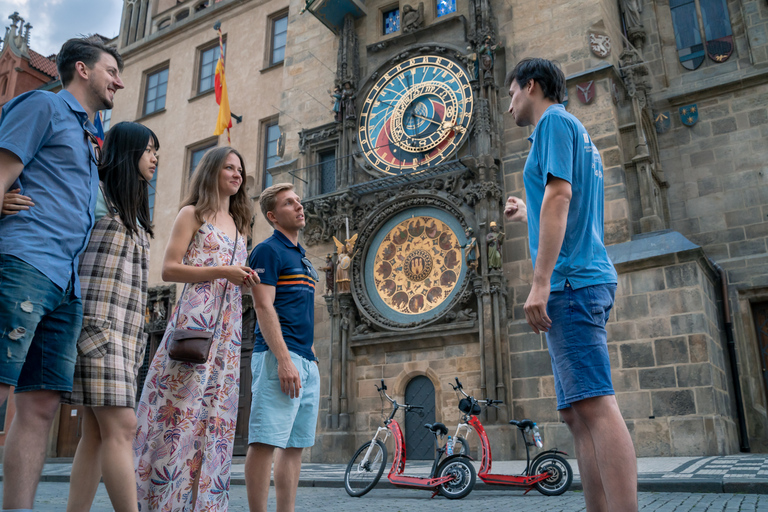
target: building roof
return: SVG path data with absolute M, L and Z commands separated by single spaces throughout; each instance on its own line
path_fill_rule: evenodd
M 55 54 L 49 57 L 45 57 L 29 48 L 30 66 L 40 71 L 54 79 L 58 77 L 58 73 L 55 61 Z

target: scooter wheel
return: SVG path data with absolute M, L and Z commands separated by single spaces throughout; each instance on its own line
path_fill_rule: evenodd
M 543 473 L 549 473 L 549 477 L 535 484 L 536 489 L 545 496 L 557 496 L 562 494 L 567 491 L 571 484 L 573 479 L 573 472 L 569 463 L 562 457 L 553 453 L 549 453 L 534 461 L 533 465 L 529 474 L 533 476 Z
M 466 457 L 461 456 L 459 457 L 449 458 L 442 462 L 437 471 L 437 477 L 453 476 L 455 478 L 439 486 L 438 490 L 441 495 L 449 499 L 461 499 L 468 495 L 472 490 L 476 481 L 476 471 L 470 460 Z

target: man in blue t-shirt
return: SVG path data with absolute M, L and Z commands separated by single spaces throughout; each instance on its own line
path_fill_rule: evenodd
M 299 478 L 303 448 L 313 446 L 319 406 L 319 373 L 313 347 L 314 321 L 314 294 L 318 276 L 298 240 L 299 232 L 305 225 L 303 208 L 292 184 L 282 183 L 266 188 L 260 197 L 261 210 L 267 220 L 274 228 L 274 234 L 255 248 L 249 258 L 249 265 L 259 275 L 260 283 L 253 288 L 254 304 L 258 320 L 255 330 L 255 342 L 252 360 L 252 402 L 249 429 L 249 443 L 245 471 L 250 512 L 266 512 L 274 448 L 279 448 L 274 459 L 274 478 L 278 510 L 293 510 Z
M 636 457 L 631 438 L 618 406 L 612 384 L 605 325 L 614 301 L 617 276 L 603 243 L 604 225 L 603 167 L 599 153 L 581 122 L 564 110 L 565 76 L 555 64 L 539 57 L 520 61 L 508 75 L 506 81 L 511 99 L 509 110 L 518 126 L 533 126 L 530 149 L 523 175 L 528 207 L 518 198 L 509 197 L 505 211 L 508 220 L 528 222 L 530 248 L 534 269 L 532 287 L 524 307 L 527 322 L 536 334 L 544 332 L 552 363 L 558 411 L 572 432 L 588 510 L 618 510 L 629 512 L 638 510 Z
M 58 93 L 32 91 L 21 95 L 4 104 L 0 118 L 0 211 L 8 213 L 0 218 L 0 339 L 0 406 L 6 401 L 11 386 L 15 386 L 16 412 L 6 439 L 3 471 L 4 487 L 3 505 L 6 510 L 31 510 L 38 481 L 44 462 L 49 430 L 57 412 L 62 392 L 71 392 L 77 353 L 76 344 L 82 327 L 82 308 L 78 275 L 78 254 L 86 247 L 93 224 L 98 185 L 97 155 L 91 144 L 96 129 L 90 121 L 97 110 L 112 109 L 114 94 L 124 86 L 120 78 L 123 62 L 117 50 L 96 41 L 78 38 L 67 41 L 57 55 L 56 62 L 63 89 Z M 34 208 L 4 206 L 4 193 L 14 189 L 34 202 Z

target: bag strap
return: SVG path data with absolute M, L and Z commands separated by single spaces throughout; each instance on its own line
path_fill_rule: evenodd
M 214 332 L 221 316 L 226 295 L 228 288 L 229 282 L 227 279 L 225 287 L 223 294 L 222 292 L 220 307 L 216 319 L 213 332 Z M 181 301 L 183 298 L 189 283 L 185 283 L 184 287 L 180 296 L 179 304 L 177 308 L 176 317 L 174 321 L 174 328 L 176 328 L 178 324 L 178 318 L 180 313 L 181 305 Z M 239 241 L 239 231 L 236 230 L 236 236 L 235 241 L 233 245 L 232 254 L 230 260 L 230 266 L 234 260 L 235 255 L 238 241 Z M 216 281 L 212 280 L 212 285 Z

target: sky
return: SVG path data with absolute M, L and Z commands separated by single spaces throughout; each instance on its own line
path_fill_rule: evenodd
M 8 18 L 15 10 L 27 22 L 32 25 L 30 47 L 35 51 L 46 56 L 57 53 L 63 43 L 70 38 L 85 34 L 97 33 L 110 38 L 118 34 L 122 10 L 123 0 L 0 0 L 0 20 L 3 28 L 9 27 L 11 22 Z M 5 34 L 4 29 L 1 34 Z

